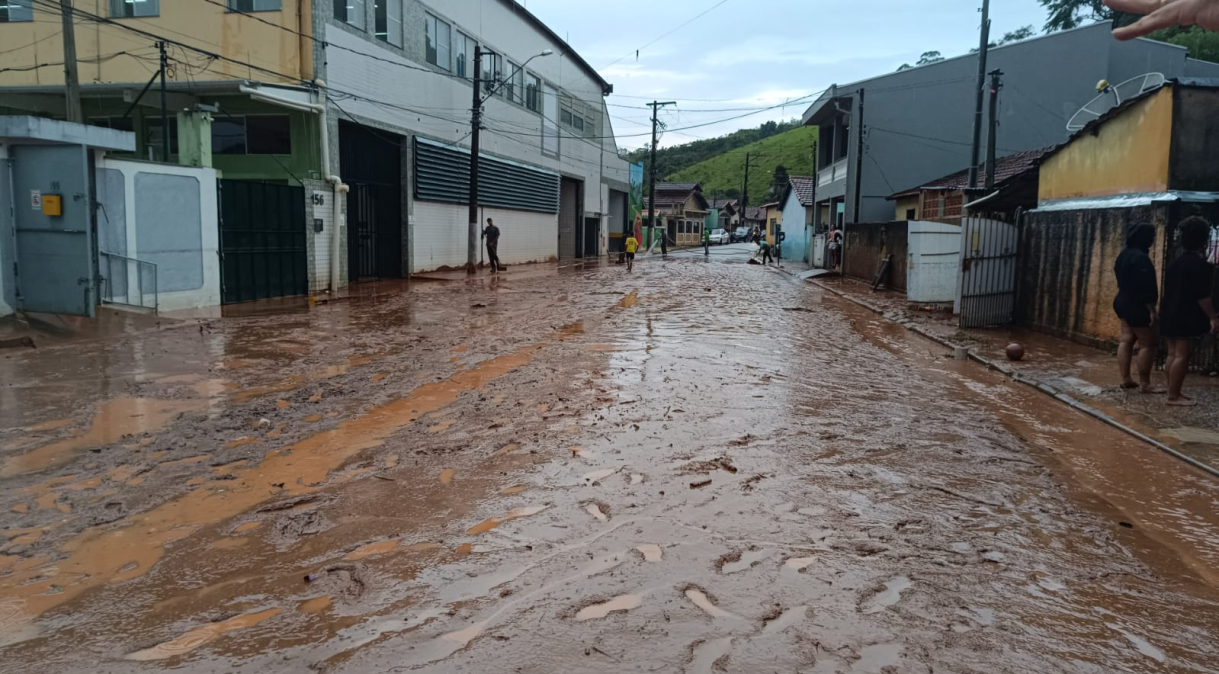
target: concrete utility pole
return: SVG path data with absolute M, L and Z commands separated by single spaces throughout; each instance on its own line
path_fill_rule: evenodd
M 978 170 L 985 89 L 990 27 L 989 12 L 990 0 L 983 0 L 980 45 L 978 55 L 978 68 L 976 86 L 976 103 L 969 174 L 969 184 L 970 188 L 976 188 L 978 183 Z
M 655 187 L 657 175 L 656 169 L 658 113 L 658 109 L 670 105 L 676 105 L 676 101 L 664 102 L 654 101 L 648 105 L 652 108 L 652 128 L 651 151 L 649 178 L 649 196 L 648 200 L 649 220 L 653 235 L 655 236 L 657 220 L 657 208 L 655 202 Z M 667 254 L 667 233 L 662 232 L 661 241 L 662 255 Z
M 482 54 L 480 45 L 476 45 L 473 62 L 474 67 L 470 169 L 469 174 L 469 206 L 468 239 L 467 274 L 476 274 L 476 260 L 479 242 L 478 185 L 482 96 L 481 91 L 481 62 Z
M 751 153 L 747 153 L 745 160 L 744 183 L 741 200 L 740 221 L 743 227 L 747 218 L 748 198 L 749 174 L 751 160 L 760 159 L 763 157 L 752 157 Z
M 997 115 L 998 94 L 1002 86 L 1001 78 L 1004 72 L 997 69 L 990 73 L 991 79 L 989 109 L 989 119 L 988 142 L 985 184 L 987 190 L 993 190 L 995 183 L 995 169 L 997 146 L 997 137 L 996 133 L 998 124 Z
M 166 87 L 167 55 L 165 47 L 165 42 L 162 41 L 157 43 L 160 51 L 160 92 L 161 114 L 162 149 L 163 149 L 162 160 L 167 163 L 170 161 L 170 129 L 168 123 L 167 96 Z
M 81 104 L 74 27 L 72 4 L 71 0 L 60 0 L 62 24 L 62 33 L 64 60 L 64 68 L 66 91 L 66 118 L 68 122 L 80 123 L 84 122 Z

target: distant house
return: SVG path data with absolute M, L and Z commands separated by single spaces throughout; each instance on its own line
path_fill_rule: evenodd
M 780 208 L 782 212 L 782 232 L 786 235 L 782 245 L 782 252 L 786 259 L 808 262 L 811 261 L 809 243 L 812 238 L 812 228 L 814 212 L 814 193 L 816 181 L 815 177 L 794 176 L 789 178 L 789 182 L 780 199 Z
M 1029 212 L 1022 221 L 1017 294 L 1017 316 L 1032 327 L 1088 343 L 1110 343 L 1119 337 L 1120 325 L 1110 306 L 1118 288 L 1111 270 L 1131 224 L 1150 223 L 1158 229 L 1152 257 L 1161 276 L 1177 253 L 1178 223 L 1189 215 L 1201 215 L 1213 223 L 1219 222 L 1219 172 L 1215 168 L 1215 157 L 1219 156 L 1219 135 L 1214 132 L 1215 120 L 1219 119 L 1219 80 L 1183 78 L 1129 100 L 1090 123 L 1068 141 L 1041 158 L 1038 188 L 1039 207 Z M 1219 368 L 1219 352 L 1212 346 L 1195 355 L 1195 365 L 1211 371 Z M 1210 262 L 1216 262 L 1215 243 L 1211 243 Z
M 663 223 L 670 241 L 678 246 L 689 246 L 702 245 L 702 232 L 712 206 L 703 195 L 701 185 L 697 183 L 663 183 L 657 182 L 655 188 L 655 210 L 658 223 Z M 651 204 L 645 199 L 645 219 L 651 215 Z
M 739 200 L 732 199 L 730 200 L 721 199 L 710 201 L 711 208 L 719 213 L 718 223 L 720 228 L 731 230 L 739 226 L 741 221 L 740 206 Z
M 782 212 L 779 201 L 765 203 L 759 207 L 764 213 L 764 230 L 766 241 L 772 245 L 776 244 L 774 239 L 776 227 L 782 225 Z
M 895 203 L 895 221 L 926 221 L 959 224 L 966 204 L 981 198 L 992 192 L 1002 192 L 1005 202 L 1013 208 L 1000 208 L 989 199 L 986 205 L 989 213 L 998 211 L 1009 212 L 1017 206 L 1034 207 L 1037 203 L 1038 175 L 1037 166 L 1039 160 L 1054 148 L 1050 147 L 1010 155 L 996 160 L 994 190 L 969 188 L 968 168 L 917 187 L 890 195 L 887 199 Z M 979 176 L 986 176 L 985 163 L 979 170 Z
M 767 221 L 766 216 L 766 209 L 761 207 L 747 207 L 746 210 L 743 225 L 750 229 L 756 228 L 762 230 Z

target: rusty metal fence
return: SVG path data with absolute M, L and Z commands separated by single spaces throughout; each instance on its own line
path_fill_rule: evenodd
M 959 322 L 961 328 L 975 328 L 1010 324 L 1013 320 L 1016 301 L 1016 279 L 1018 240 L 1018 229 L 1015 225 L 987 218 L 967 217 L 962 219 L 961 284 Z

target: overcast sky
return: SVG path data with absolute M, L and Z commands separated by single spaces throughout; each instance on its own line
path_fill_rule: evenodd
M 903 63 L 914 63 L 924 51 L 939 50 L 947 57 L 962 54 L 977 46 L 980 0 L 730 0 L 651 46 L 644 46 L 721 2 L 717 0 L 600 0 L 591 3 L 568 0 L 518 0 L 568 42 L 614 86 L 615 92 L 608 100 L 610 109 L 620 148 L 630 150 L 647 144 L 649 112 L 641 106 L 650 99 L 680 102 L 661 116 L 672 130 L 724 119 L 746 111 L 713 111 L 731 108 L 756 108 L 808 96 L 836 83 L 846 83 L 895 70 Z M 689 130 L 667 132 L 661 144 L 678 144 L 756 126 L 765 120 L 798 117 L 808 105 L 803 100 L 791 106 Z M 995 38 L 1030 23 L 1040 32 L 1047 14 L 1037 0 L 992 0 L 992 34 Z

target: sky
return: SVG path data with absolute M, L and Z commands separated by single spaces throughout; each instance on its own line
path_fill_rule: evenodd
M 914 63 L 924 51 L 938 50 L 947 58 L 966 53 L 978 44 L 981 0 L 587 0 L 518 0 L 562 37 L 615 88 L 607 100 L 619 148 L 624 151 L 646 146 L 650 132 L 650 112 L 643 104 L 651 100 L 677 101 L 679 105 L 667 108 L 660 117 L 670 128 L 660 140 L 663 146 L 718 136 L 767 121 L 797 118 L 807 107 L 810 99 L 833 83 L 844 84 L 895 70 L 904 63 Z M 1040 33 L 1047 14 L 1037 0 L 991 0 L 992 39 L 1029 24 Z M 749 112 L 767 106 L 780 106 L 754 115 Z M 702 12 L 708 13 L 681 27 Z

